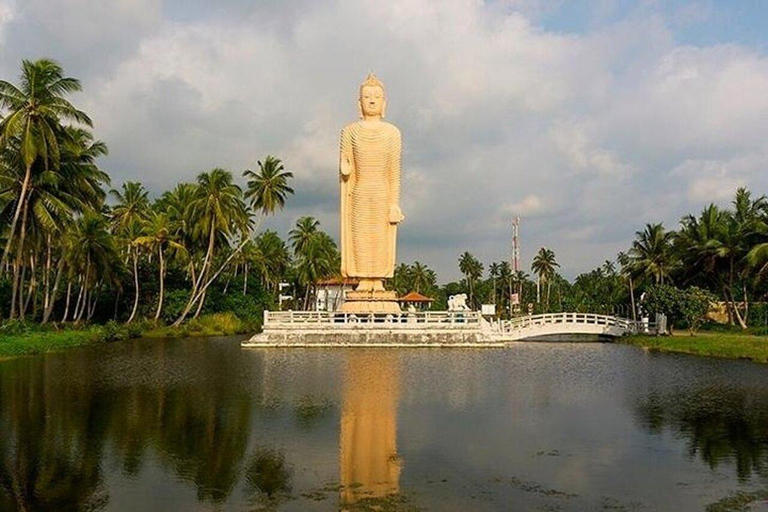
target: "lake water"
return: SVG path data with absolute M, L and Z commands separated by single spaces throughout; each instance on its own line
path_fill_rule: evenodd
M 740 501 L 753 501 L 750 510 L 768 510 L 768 367 L 747 362 L 647 353 L 637 348 L 608 344 L 519 343 L 505 349 L 338 349 L 248 350 L 239 348 L 237 337 L 216 339 L 142 340 L 0 362 L 0 510 L 114 510 L 121 511 L 260 510 L 654 510 L 723 510 Z

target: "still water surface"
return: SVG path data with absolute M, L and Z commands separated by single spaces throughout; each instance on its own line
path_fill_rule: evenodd
M 127 342 L 0 363 L 0 510 L 297 510 L 701 510 L 724 499 L 754 498 L 752 510 L 765 510 L 768 485 L 768 367 L 745 362 L 646 353 L 633 347 L 604 344 L 520 343 L 507 349 L 463 350 L 242 350 L 235 338 Z

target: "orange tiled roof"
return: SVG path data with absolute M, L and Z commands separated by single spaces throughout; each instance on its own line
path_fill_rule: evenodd
M 433 298 L 429 298 L 414 291 L 412 291 L 398 299 L 401 302 L 433 302 L 434 300 Z

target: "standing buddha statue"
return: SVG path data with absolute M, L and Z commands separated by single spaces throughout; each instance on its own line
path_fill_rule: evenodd
M 383 280 L 394 275 L 397 225 L 404 219 L 399 205 L 400 181 L 401 134 L 397 127 L 382 120 L 386 110 L 386 98 L 384 84 L 370 73 L 359 89 L 360 120 L 345 127 L 341 132 L 340 155 L 341 211 L 341 272 L 343 277 L 360 279 L 357 288 L 347 294 L 347 300 L 341 310 L 349 312 L 400 312 L 394 292 L 385 292 Z

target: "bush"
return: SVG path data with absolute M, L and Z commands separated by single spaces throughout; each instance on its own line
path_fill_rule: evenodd
M 712 303 L 717 300 L 710 292 L 694 286 L 686 289 L 678 294 L 678 300 L 677 309 L 683 321 L 691 333 L 697 330 L 705 319 Z
M 101 337 L 102 341 L 110 342 L 117 341 L 122 341 L 129 338 L 129 332 L 126 326 L 110 319 L 101 329 Z

